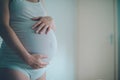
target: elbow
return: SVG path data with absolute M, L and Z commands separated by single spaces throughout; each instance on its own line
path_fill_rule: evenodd
M 3 27 L 10 26 L 8 23 L 0 23 L 0 28 Z
M 0 36 L 3 36 L 5 33 L 7 29 L 7 28 L 9 25 L 4 24 L 0 24 Z

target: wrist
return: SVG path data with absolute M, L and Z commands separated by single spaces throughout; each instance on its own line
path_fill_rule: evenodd
M 45 16 L 46 19 L 50 21 L 51 20 L 52 22 L 53 18 L 50 16 Z
M 25 54 L 24 52 L 22 56 L 21 54 L 22 59 L 25 60 L 30 58 L 31 56 L 32 55 L 27 52 L 25 52 Z

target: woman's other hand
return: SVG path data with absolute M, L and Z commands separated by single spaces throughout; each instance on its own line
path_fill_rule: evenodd
M 55 30 L 55 26 L 53 18 L 52 18 L 49 16 L 46 16 L 42 17 L 38 17 L 32 18 L 32 20 L 37 21 L 39 21 L 37 23 L 33 25 L 32 29 L 36 31 L 35 32 L 39 34 L 43 33 L 47 34 L 50 30 L 50 28 L 54 30 Z
M 31 54 L 30 56 L 25 59 L 25 62 L 29 65 L 34 69 L 42 68 L 46 67 L 49 63 L 47 62 L 43 62 L 42 59 L 49 58 L 45 55 L 35 54 Z

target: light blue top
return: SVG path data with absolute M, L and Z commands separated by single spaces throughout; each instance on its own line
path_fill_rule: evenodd
M 54 53 L 56 53 L 57 47 L 57 42 L 56 37 L 53 30 L 51 28 L 47 35 L 45 34 L 36 34 L 34 30 L 32 30 L 32 26 L 38 21 L 34 21 L 30 19 L 32 18 L 42 16 L 46 16 L 45 10 L 42 5 L 40 1 L 36 3 L 30 2 L 26 0 L 12 0 L 12 2 L 10 4 L 10 25 L 12 29 L 13 29 L 24 46 L 30 53 L 43 54 L 49 55 L 48 56 L 47 62 L 48 61 L 53 57 Z M 11 50 L 3 41 L 1 49 L 5 49 L 10 51 Z

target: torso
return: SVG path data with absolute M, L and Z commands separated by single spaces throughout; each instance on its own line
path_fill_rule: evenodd
M 32 54 L 44 54 L 48 55 L 48 56 L 50 60 L 56 51 L 57 47 L 57 41 L 53 30 L 51 29 L 46 36 L 46 34 L 36 34 L 33 29 L 32 31 L 32 26 L 37 22 L 30 19 L 34 17 L 45 16 L 46 16 L 44 9 L 41 3 L 41 2 L 34 3 L 26 0 L 13 0 L 10 5 L 10 25 L 15 32 L 22 43 L 27 50 Z M 6 48 L 7 50 L 7 47 L 5 46 L 1 48 Z M 3 45 L 5 45 L 4 43 Z

